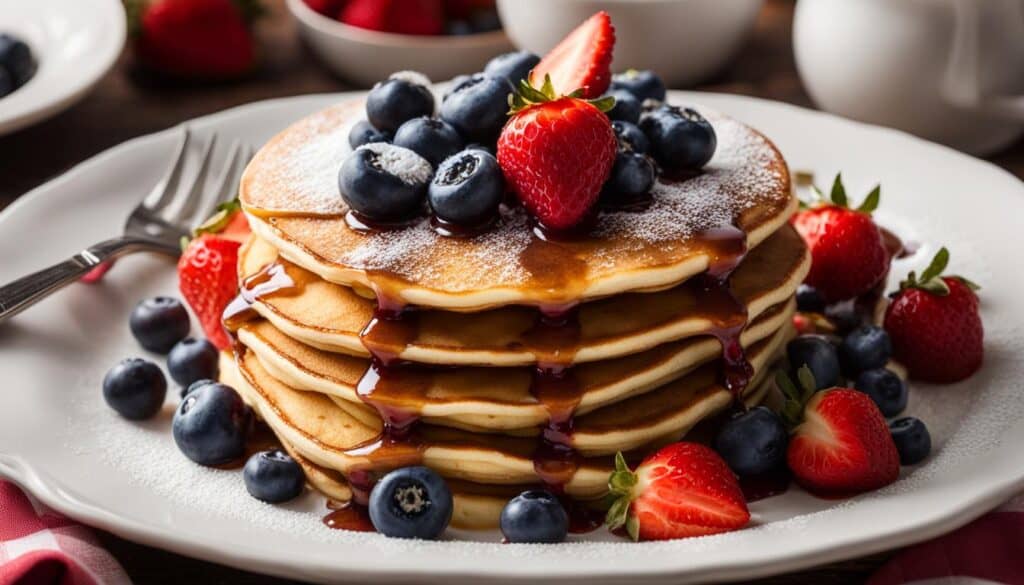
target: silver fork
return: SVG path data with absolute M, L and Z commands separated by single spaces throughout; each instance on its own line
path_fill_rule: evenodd
M 190 234 L 193 227 L 211 215 L 219 204 L 234 199 L 240 176 L 252 154 L 251 148 L 237 141 L 233 142 L 212 188 L 206 187 L 216 140 L 213 134 L 203 147 L 200 162 L 190 182 L 185 186 L 182 179 L 193 137 L 186 126 L 177 147 L 175 156 L 164 176 L 128 216 L 121 236 L 98 243 L 85 249 L 64 261 L 16 280 L 0 288 L 0 323 L 81 277 L 104 262 L 126 254 L 144 251 L 160 253 L 175 257 L 180 255 L 180 238 Z

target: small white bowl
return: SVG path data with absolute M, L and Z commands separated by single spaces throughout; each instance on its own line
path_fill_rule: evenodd
M 616 30 L 616 41 L 613 70 L 650 69 L 660 75 L 669 87 L 686 87 L 705 79 L 725 65 L 738 51 L 751 30 L 764 0 L 497 0 L 497 6 L 506 31 L 515 44 L 542 56 L 570 31 L 596 12 L 603 10 L 610 14 Z
M 0 135 L 9 133 L 54 115 L 83 97 L 114 64 L 121 52 L 126 39 L 125 15 L 121 0 L 0 0 L 0 31 L 11 33 L 25 41 L 30 46 L 38 67 L 33 77 L 23 86 L 0 100 Z
M 364 86 L 370 86 L 397 71 L 406 70 L 419 71 L 435 81 L 447 80 L 459 74 L 479 72 L 489 59 L 499 54 L 512 50 L 512 45 L 503 31 L 498 31 L 461 36 L 427 36 L 394 34 L 363 29 L 332 20 L 310 9 L 303 0 L 287 0 L 287 5 L 298 25 L 300 34 L 309 46 L 330 69 L 346 79 Z

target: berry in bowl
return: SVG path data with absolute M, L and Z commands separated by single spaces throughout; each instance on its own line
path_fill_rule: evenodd
M 287 6 L 298 26 L 300 35 L 327 67 L 345 79 L 367 86 L 387 77 L 391 72 L 411 69 L 422 72 L 433 79 L 448 79 L 458 74 L 481 69 L 490 58 L 511 49 L 511 44 L 501 28 L 493 2 L 482 0 L 432 0 L 408 3 L 383 0 L 287 0 Z

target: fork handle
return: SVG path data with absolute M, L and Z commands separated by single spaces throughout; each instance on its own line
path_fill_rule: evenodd
M 24 310 L 78 279 L 103 262 L 131 252 L 157 248 L 141 239 L 122 237 L 104 241 L 83 250 L 64 261 L 16 280 L 0 288 L 0 322 Z

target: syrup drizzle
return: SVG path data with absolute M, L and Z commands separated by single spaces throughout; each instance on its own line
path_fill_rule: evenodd
M 372 360 L 356 386 L 359 399 L 376 410 L 383 422 L 381 433 L 374 438 L 345 452 L 361 461 L 345 474 L 355 494 L 352 506 L 331 512 L 323 522 L 337 528 L 360 529 L 360 518 L 378 474 L 392 469 L 421 463 L 425 446 L 419 431 L 420 420 L 417 401 L 430 382 L 430 368 L 401 361 L 401 351 L 419 335 L 419 313 L 399 300 L 398 295 L 379 284 L 373 288 L 378 302 L 373 316 L 359 335 Z M 552 303 L 538 307 L 534 325 L 523 335 L 523 346 L 538 358 L 531 380 L 531 393 L 549 415 L 532 454 L 535 472 L 546 487 L 563 498 L 574 519 L 574 531 L 585 531 L 600 526 L 597 515 L 565 496 L 564 488 L 578 469 L 583 458 L 572 445 L 575 412 L 583 396 L 572 366 L 580 338 L 579 307 L 575 304 Z M 706 273 L 695 280 L 700 310 L 714 322 L 710 332 L 722 345 L 721 383 L 739 400 L 753 373 L 738 338 L 747 324 L 747 310 L 730 291 L 729 278 L 746 254 L 746 236 L 740 229 L 729 227 L 706 231 L 699 238 L 712 256 Z M 305 284 L 287 261 L 279 259 L 243 281 L 239 294 L 226 308 L 222 320 L 231 333 L 256 315 L 251 305 L 258 299 L 276 295 L 298 295 Z M 557 239 L 537 237 L 522 260 L 528 271 L 541 274 L 568 260 Z M 562 297 L 576 297 L 584 282 L 581 278 L 565 282 L 555 291 Z M 382 275 L 378 282 L 387 282 L 386 275 Z

